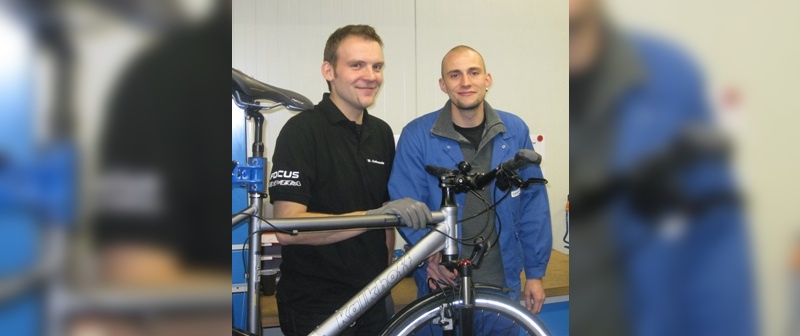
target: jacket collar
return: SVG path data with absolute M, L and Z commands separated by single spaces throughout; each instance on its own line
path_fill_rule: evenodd
M 450 139 L 459 142 L 469 142 L 462 135 L 455 130 L 452 120 L 451 102 L 449 99 L 442 108 L 439 113 L 431 131 L 432 134 Z M 498 114 L 487 101 L 484 101 L 484 113 L 485 123 L 484 134 L 482 138 L 481 145 L 495 136 L 500 133 L 506 133 L 506 128 Z
M 633 47 L 627 40 L 624 34 L 611 24 L 605 24 L 604 29 L 604 38 L 606 42 L 596 78 L 601 79 L 594 83 L 594 94 L 589 97 L 587 116 L 590 122 L 598 118 L 606 117 L 616 109 L 612 107 L 629 88 L 641 83 L 645 76 L 645 70 Z

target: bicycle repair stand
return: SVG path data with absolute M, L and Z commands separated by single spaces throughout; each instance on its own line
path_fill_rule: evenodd
M 272 107 L 243 103 L 234 93 L 234 102 L 246 112 L 246 116 L 254 121 L 254 140 L 252 146 L 252 156 L 247 158 L 246 163 L 238 163 L 234 157 L 232 172 L 232 184 L 234 188 L 243 187 L 247 190 L 247 207 L 242 213 L 242 220 L 249 215 L 249 223 L 247 233 L 251 245 L 242 247 L 241 253 L 247 253 L 248 261 L 248 269 L 245 276 L 247 284 L 246 304 L 247 308 L 247 327 L 239 325 L 240 329 L 247 329 L 252 333 L 261 334 L 261 329 L 259 296 L 260 272 L 260 257 L 261 235 L 257 233 L 259 229 L 259 220 L 256 216 L 261 216 L 263 201 L 267 195 L 265 186 L 267 165 L 264 156 L 263 131 L 264 117 L 260 111 Z M 234 136 L 239 135 L 246 141 L 246 122 L 241 122 L 240 131 L 234 130 Z M 233 209 L 238 209 L 237 200 L 234 194 Z M 240 262 L 241 258 L 235 258 L 239 260 L 233 260 L 234 265 Z M 236 138 L 232 143 L 236 146 Z M 233 304 L 236 309 L 239 305 Z M 236 148 L 233 155 L 237 154 Z
M 261 335 L 259 292 L 260 277 L 261 231 L 260 223 L 263 201 L 267 197 L 266 178 L 267 161 L 265 157 L 263 139 L 264 117 L 261 112 L 282 106 L 291 111 L 301 111 L 313 108 L 313 103 L 304 96 L 294 92 L 269 85 L 253 78 L 236 69 L 232 69 L 232 99 L 237 106 L 246 112 L 246 118 L 254 120 L 252 155 L 246 159 L 247 124 L 240 114 L 234 112 L 232 122 L 232 151 L 233 155 L 232 182 L 234 188 L 243 187 L 247 190 L 247 204 L 245 208 L 245 201 L 240 193 L 232 193 L 232 209 L 245 209 L 240 212 L 234 212 L 232 240 L 234 244 L 249 239 L 250 244 L 239 249 L 232 249 L 232 270 L 233 292 L 237 293 L 237 274 L 247 274 L 246 283 L 247 329 L 241 320 L 239 312 L 242 302 L 237 294 L 233 294 L 233 309 L 234 327 L 247 330 L 251 333 Z M 238 253 L 247 253 L 249 264 L 247 271 L 236 268 L 243 256 Z M 237 225 L 242 221 L 249 218 L 249 224 L 246 231 L 246 237 L 240 237 L 241 230 L 237 230 Z M 270 101 L 272 105 L 263 105 L 258 101 Z

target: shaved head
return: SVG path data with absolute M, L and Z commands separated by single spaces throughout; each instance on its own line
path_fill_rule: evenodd
M 442 76 L 439 80 L 440 89 L 449 96 L 453 113 L 459 116 L 463 113 L 479 116 L 473 120 L 479 122 L 482 118 L 484 98 L 492 83 L 492 76 L 486 71 L 485 63 L 481 54 L 471 47 L 460 45 L 450 50 L 443 58 L 441 66 Z M 470 124 L 466 123 L 460 124 L 455 121 L 458 126 Z
M 446 53 L 441 62 L 441 75 L 443 79 L 447 71 L 446 68 L 446 62 L 448 57 L 459 54 L 471 52 L 477 54 L 480 60 L 481 65 L 484 71 L 486 71 L 486 68 L 484 60 L 482 56 L 479 52 L 472 48 L 468 46 L 463 45 L 459 45 L 451 49 Z

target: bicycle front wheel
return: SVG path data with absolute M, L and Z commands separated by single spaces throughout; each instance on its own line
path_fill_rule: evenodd
M 440 292 L 423 297 L 412 303 L 396 315 L 389 323 L 381 334 L 386 336 L 403 335 L 463 335 L 459 329 L 461 313 L 464 307 L 457 295 L 450 295 Z M 471 312 L 473 323 L 474 335 L 526 335 L 549 336 L 549 332 L 540 320 L 522 307 L 505 296 L 494 291 L 480 288 L 476 290 L 475 305 Z M 445 331 L 444 325 L 452 323 L 453 327 L 452 331 Z

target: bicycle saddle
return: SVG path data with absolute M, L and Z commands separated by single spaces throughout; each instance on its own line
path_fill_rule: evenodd
M 270 100 L 285 106 L 288 110 L 299 111 L 313 109 L 313 104 L 309 99 L 302 95 L 292 91 L 283 89 L 266 84 L 255 79 L 232 67 L 232 89 L 239 93 L 239 98 L 249 103 L 255 103 L 256 100 Z

